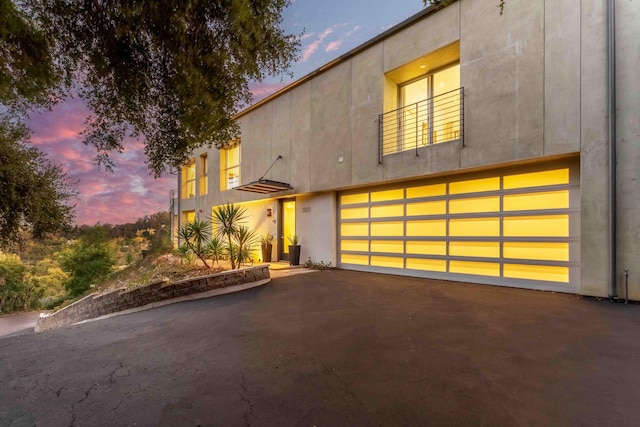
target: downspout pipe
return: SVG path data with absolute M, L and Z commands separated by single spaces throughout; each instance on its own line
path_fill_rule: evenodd
M 609 297 L 611 301 L 617 298 L 617 240 L 616 236 L 617 230 L 616 224 L 617 212 L 617 203 L 616 192 L 617 188 L 616 133 L 616 66 L 615 11 L 615 0 L 608 0 L 608 55 L 607 59 L 608 67 L 608 123 L 609 145 L 609 260 L 610 269 L 609 274 Z

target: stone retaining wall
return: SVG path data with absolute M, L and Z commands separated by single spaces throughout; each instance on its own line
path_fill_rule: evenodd
M 254 283 L 258 284 L 267 283 L 270 279 L 268 264 L 263 265 L 188 279 L 172 283 L 156 282 L 140 287 L 129 290 L 119 289 L 103 294 L 94 293 L 48 316 L 39 318 L 35 328 L 36 332 L 48 330 L 70 325 L 86 320 L 128 310 L 136 309 L 164 301 L 176 299 L 180 300 L 191 295 L 199 294 L 231 287 L 239 287 Z

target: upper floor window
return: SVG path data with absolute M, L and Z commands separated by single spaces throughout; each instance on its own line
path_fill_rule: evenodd
M 403 85 L 399 86 L 399 107 L 401 111 L 400 119 L 401 123 L 402 150 L 411 149 L 416 147 L 458 139 L 460 130 L 460 95 L 457 90 L 460 86 L 460 65 L 456 64 Z
M 228 190 L 236 187 L 240 185 L 240 171 L 241 157 L 240 144 L 238 143 L 231 147 L 220 151 L 220 180 L 221 190 Z
M 195 196 L 196 168 L 195 159 L 191 159 L 187 164 L 182 167 L 182 191 L 181 193 L 182 199 L 190 198 Z
M 421 147 L 448 141 L 459 140 L 463 132 L 462 97 L 462 92 L 460 80 L 460 64 L 452 64 L 417 76 L 398 84 L 394 82 L 396 105 L 395 110 L 391 102 L 385 102 L 386 107 L 393 110 L 381 115 L 379 119 L 380 131 L 380 159 L 385 155 L 407 150 L 416 150 Z M 428 69 L 426 65 L 411 64 L 412 69 L 405 74 L 410 74 L 415 69 Z M 406 73 L 396 72 L 393 77 L 401 76 Z
M 203 153 L 205 154 L 200 155 L 200 168 L 199 191 L 199 195 L 206 195 L 208 192 L 208 157 L 207 153 Z

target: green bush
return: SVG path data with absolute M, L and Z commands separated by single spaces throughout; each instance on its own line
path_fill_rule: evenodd
M 82 294 L 90 288 L 91 284 L 95 284 L 107 278 L 116 262 L 115 252 L 103 234 L 103 233 L 96 232 L 81 238 L 69 249 L 64 251 L 61 255 L 61 266 L 63 270 L 69 273 L 70 278 L 64 285 L 70 296 L 74 297 Z

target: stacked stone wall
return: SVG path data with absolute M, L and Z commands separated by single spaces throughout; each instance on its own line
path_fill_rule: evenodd
M 90 319 L 124 311 L 137 309 L 165 301 L 178 300 L 199 294 L 210 293 L 218 289 L 231 291 L 235 288 L 242 289 L 251 284 L 260 284 L 267 283 L 270 279 L 268 264 L 218 273 L 206 276 L 197 277 L 171 283 L 160 281 L 129 290 L 123 288 L 100 294 L 94 293 L 48 316 L 39 319 L 35 328 L 36 331 L 43 331 L 70 325 Z

